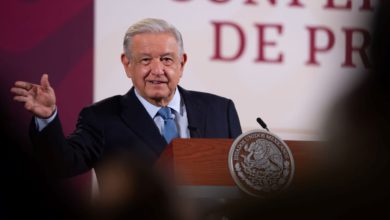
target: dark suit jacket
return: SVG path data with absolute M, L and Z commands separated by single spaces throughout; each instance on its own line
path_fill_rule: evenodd
M 61 164 L 61 169 L 66 176 L 72 176 L 86 171 L 95 166 L 97 161 L 103 159 L 105 155 L 122 150 L 127 150 L 143 160 L 153 163 L 159 156 L 167 144 L 165 140 L 160 134 L 158 129 L 153 120 L 135 95 L 133 87 L 128 93 L 122 96 L 114 96 L 101 101 L 83 109 L 80 113 L 76 129 L 69 137 L 65 138 L 63 134 L 60 121 L 58 116 L 45 128 L 39 133 L 32 122 L 31 137 L 37 153 L 41 160 L 46 161 L 50 164 Z M 178 87 L 186 108 L 191 138 L 235 138 L 241 134 L 241 128 L 236 110 L 231 100 L 211 94 L 186 90 Z M 58 173 L 58 167 L 54 166 Z

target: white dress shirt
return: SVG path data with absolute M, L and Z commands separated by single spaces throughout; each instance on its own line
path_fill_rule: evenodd
M 38 130 L 39 131 L 43 130 L 51 121 L 53 121 L 57 114 L 57 108 L 56 108 L 53 114 L 48 118 L 40 118 L 36 116 L 34 117 L 35 119 L 35 123 Z

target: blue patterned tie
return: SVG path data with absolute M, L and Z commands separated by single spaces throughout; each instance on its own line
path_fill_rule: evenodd
M 170 143 L 172 139 L 177 138 L 178 136 L 178 134 L 175 122 L 173 117 L 172 116 L 171 109 L 168 107 L 163 107 L 158 111 L 158 115 L 160 115 L 164 120 L 164 125 L 162 133 L 167 143 Z

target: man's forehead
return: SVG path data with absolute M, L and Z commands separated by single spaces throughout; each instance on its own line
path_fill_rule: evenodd
M 133 42 L 130 46 L 133 54 L 136 55 L 177 55 L 179 48 L 179 44 L 173 36 L 169 34 L 165 34 L 161 33 L 162 34 L 141 34 L 137 35 L 133 38 Z
M 156 55 L 151 53 L 145 52 L 135 52 L 135 56 L 141 57 L 145 56 L 149 56 Z M 162 57 L 167 56 L 176 56 L 177 53 L 175 52 L 161 52 L 163 53 L 159 53 L 158 56 Z
M 172 35 L 168 34 L 140 34 L 133 37 L 133 41 L 131 45 L 133 48 L 138 47 L 146 47 L 144 48 L 153 47 L 178 47 L 179 45 L 175 38 Z

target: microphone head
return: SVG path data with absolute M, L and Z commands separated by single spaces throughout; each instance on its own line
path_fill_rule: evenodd
M 258 117 L 257 119 L 256 119 L 259 124 L 264 128 L 268 127 L 266 125 L 262 119 Z

